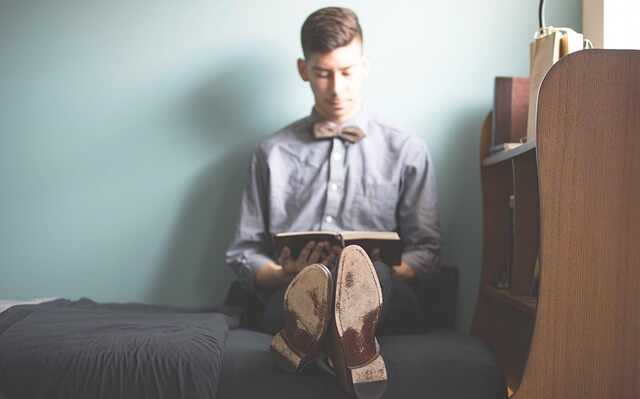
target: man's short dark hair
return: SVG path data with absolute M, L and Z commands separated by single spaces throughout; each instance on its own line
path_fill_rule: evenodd
M 312 53 L 317 53 L 326 54 L 336 49 L 350 44 L 356 37 L 362 42 L 362 33 L 357 16 L 353 11 L 347 8 L 333 7 L 326 7 L 313 12 L 305 21 L 301 30 L 301 39 L 304 56 L 307 57 Z

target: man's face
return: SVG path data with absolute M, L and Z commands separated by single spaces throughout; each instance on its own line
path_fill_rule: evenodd
M 319 115 L 327 120 L 339 123 L 343 122 L 359 112 L 362 102 L 362 90 L 363 82 L 368 72 L 368 62 L 362 51 L 362 46 L 360 40 L 356 38 L 349 44 L 325 54 L 313 53 L 305 60 L 298 59 L 298 70 L 303 80 L 309 82 L 315 98 L 315 110 Z

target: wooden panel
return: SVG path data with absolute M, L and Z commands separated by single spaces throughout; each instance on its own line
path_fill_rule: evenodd
M 491 112 L 483 125 L 480 151 L 481 157 L 481 170 L 483 197 L 483 259 L 481 281 L 481 289 L 479 294 L 471 330 L 473 335 L 484 342 L 492 350 L 503 369 L 510 384 L 516 387 L 519 385 L 526 362 L 533 326 L 533 319 L 535 312 L 535 300 L 529 297 L 516 297 L 510 294 L 509 290 L 495 288 L 496 278 L 501 268 L 507 265 L 509 261 L 511 229 L 509 198 L 513 193 L 513 171 L 512 158 L 528 151 L 533 153 L 534 143 L 528 143 L 513 150 L 490 156 L 488 150 L 491 139 Z M 520 150 L 526 145 L 526 150 Z
M 539 250 L 539 200 L 536 155 L 534 151 L 529 151 L 513 159 L 514 171 L 515 217 L 514 247 L 512 273 L 510 290 L 512 294 L 518 296 L 526 296 L 531 295 L 535 263 Z
M 491 308 L 488 318 L 488 323 L 489 327 L 487 345 L 504 371 L 507 383 L 510 388 L 514 390 L 520 385 L 528 355 L 534 320 L 529 316 L 524 314 L 510 306 L 500 300 L 490 300 L 488 304 Z
M 510 240 L 511 230 L 509 199 L 513 192 L 512 184 L 513 178 L 510 161 L 485 167 L 482 169 L 483 213 L 484 220 L 483 227 L 483 265 L 482 280 L 484 284 L 493 284 L 500 269 L 509 263 L 509 249 L 507 244 Z
M 521 386 L 513 397 L 520 398 L 640 398 L 640 62 L 640 51 L 586 50 L 563 57 L 546 75 L 539 94 L 537 134 L 540 183 L 541 239 L 541 271 L 540 293 L 531 352 Z
M 472 322 L 471 331 L 474 336 L 482 341 L 486 341 L 487 337 L 487 310 L 486 301 L 479 291 L 474 314 L 474 318 Z M 483 123 L 481 132 L 480 151 L 481 176 L 485 176 L 482 168 L 482 160 L 486 158 L 489 154 L 489 149 L 491 142 L 492 112 L 489 112 Z M 481 273 L 481 287 L 484 277 Z M 483 217 L 486 217 L 486 212 L 483 212 Z M 480 181 L 484 181 L 483 177 Z
M 509 197 L 513 192 L 512 177 L 512 169 L 509 161 L 483 167 L 481 165 L 481 174 L 483 201 L 483 267 L 481 279 L 481 285 L 493 284 L 500 268 L 507 264 L 509 252 L 504 245 L 508 241 L 510 233 L 509 209 L 508 205 Z M 492 113 L 489 113 L 483 124 L 481 140 L 480 157 L 481 161 L 488 156 L 491 136 Z
M 491 145 L 491 130 L 493 114 L 492 112 L 489 112 L 485 119 L 483 123 L 481 134 L 480 151 L 480 156 L 481 164 L 483 159 L 489 156 L 489 149 Z

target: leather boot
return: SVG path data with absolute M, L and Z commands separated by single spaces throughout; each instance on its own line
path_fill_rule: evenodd
M 379 399 L 386 389 L 387 375 L 384 361 L 376 346 L 375 334 L 382 309 L 382 293 L 375 269 L 366 252 L 359 246 L 353 245 L 345 248 L 341 253 L 335 278 L 335 293 L 333 317 L 329 334 L 329 358 L 339 382 L 348 393 L 359 399 Z
M 285 324 L 283 329 L 272 339 L 270 350 L 272 358 L 279 367 L 286 372 L 291 373 L 298 372 L 324 350 L 325 336 L 330 320 L 332 305 L 333 284 L 331 274 L 325 266 L 320 264 L 314 264 L 306 267 L 296 275 L 289 285 L 285 293 L 284 302 Z

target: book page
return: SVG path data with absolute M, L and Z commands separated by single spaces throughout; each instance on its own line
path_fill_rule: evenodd
M 340 233 L 343 240 L 367 239 L 384 240 L 398 240 L 400 239 L 399 235 L 395 232 L 368 231 L 345 231 Z
M 336 236 L 337 234 L 336 232 L 324 231 L 305 231 L 301 232 L 291 232 L 279 233 L 274 236 L 277 237 L 287 237 L 304 236 L 319 235 Z

